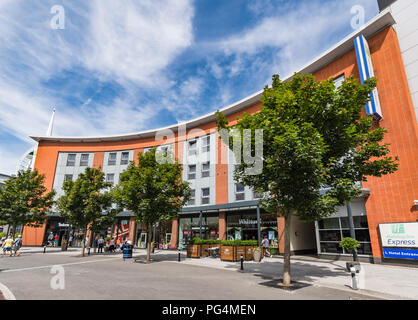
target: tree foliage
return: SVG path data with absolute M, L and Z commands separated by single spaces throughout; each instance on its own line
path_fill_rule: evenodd
M 40 175 L 37 170 L 28 170 L 24 171 L 19 171 L 16 176 L 11 176 L 0 189 L 0 220 L 12 226 L 12 234 L 18 225 L 23 225 L 38 226 L 45 222 L 46 214 L 53 204 L 53 200 L 55 193 L 54 191 L 48 192 L 44 184 L 45 175 Z
M 272 79 L 272 87 L 266 86 L 261 99 L 262 104 L 261 111 L 252 115 L 245 113 L 237 119 L 237 124 L 231 127 L 223 113 L 217 112 L 218 129 L 226 129 L 233 134 L 240 134 L 241 138 L 245 129 L 263 129 L 263 153 L 261 159 L 263 165 L 261 174 L 255 175 L 245 174 L 252 165 L 242 162 L 235 168 L 234 178 L 241 183 L 267 195 L 261 201 L 261 205 L 268 211 L 284 217 L 288 229 L 286 233 L 290 232 L 290 219 L 293 213 L 305 221 L 314 221 L 330 216 L 337 208 L 361 194 L 360 181 L 367 181 L 367 176 L 379 177 L 396 171 L 398 166 L 397 159 L 389 156 L 389 145 L 381 143 L 386 132 L 384 128 L 376 127 L 371 117 L 361 117 L 362 111 L 376 85 L 376 79 L 366 80 L 363 86 L 351 76 L 338 89 L 332 80 L 316 81 L 314 76 L 295 74 L 291 80 L 284 82 L 275 74 Z M 285 252 L 290 262 L 290 243 L 286 244 Z M 233 140 L 231 136 L 226 142 L 233 151 Z M 251 149 L 255 150 L 255 136 L 251 137 Z
M 167 221 L 171 220 L 177 216 L 179 211 L 185 204 L 190 199 L 191 191 L 188 183 L 182 181 L 182 168 L 180 164 L 174 160 L 172 155 L 168 155 L 166 161 L 158 161 L 162 159 L 154 147 L 148 152 L 144 154 L 138 153 L 138 164 L 131 162 L 126 170 L 120 176 L 120 183 L 115 189 L 115 198 L 120 206 L 134 213 L 137 221 L 145 225 L 148 230 L 148 234 L 149 244 L 148 248 L 147 261 L 149 261 L 150 245 L 152 233 L 152 227 L 155 223 Z
M 104 173 L 99 169 L 87 167 L 84 173 L 80 174 L 76 181 L 69 180 L 64 183 L 63 188 L 65 194 L 57 200 L 57 206 L 60 211 L 62 217 L 66 219 L 72 226 L 86 230 L 99 231 L 113 222 L 118 210 L 112 206 L 113 202 L 112 192 L 108 189 L 113 185 L 104 181 Z M 83 248 L 82 253 L 84 257 L 85 242 L 83 239 Z

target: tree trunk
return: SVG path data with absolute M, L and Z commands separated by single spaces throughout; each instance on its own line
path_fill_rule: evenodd
M 85 257 L 85 242 L 88 230 L 88 226 L 86 226 L 84 235 L 82 241 L 82 257 Z
M 290 212 L 285 215 L 285 226 L 284 235 L 285 239 L 284 256 L 283 278 L 283 285 L 286 286 L 290 286 L 291 284 L 291 270 L 290 249 L 290 237 L 291 235 L 290 231 L 291 217 L 292 216 L 291 212 Z
M 10 233 L 10 228 L 8 232 L 9 232 L 9 236 L 10 234 L 14 240 L 14 234 L 16 229 L 16 225 L 14 223 L 11 227 L 11 231 Z
M 148 235 L 147 253 L 146 263 L 149 263 L 150 261 L 151 249 L 151 244 L 153 243 L 152 234 L 152 226 L 153 225 L 149 224 L 147 229 Z

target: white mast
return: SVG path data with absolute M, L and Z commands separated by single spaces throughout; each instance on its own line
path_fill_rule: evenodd
M 53 107 L 53 112 L 51 118 L 48 128 L 46 135 L 48 137 L 52 136 L 53 126 L 53 125 L 55 114 L 56 109 L 54 108 Z

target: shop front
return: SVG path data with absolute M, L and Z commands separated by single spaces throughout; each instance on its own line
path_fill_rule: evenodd
M 278 229 L 277 218 L 261 209 L 260 210 L 260 231 L 258 230 L 257 209 L 249 209 L 247 210 L 241 210 L 236 212 L 232 211 L 227 213 L 226 217 L 227 233 L 227 240 L 257 240 L 260 233 L 260 241 L 266 237 L 267 237 L 271 246 L 278 247 Z
M 179 219 L 178 248 L 181 249 L 185 249 L 190 240 L 194 238 L 207 239 L 212 239 L 214 240 L 219 239 L 219 213 L 202 212 L 194 214 L 181 215 Z

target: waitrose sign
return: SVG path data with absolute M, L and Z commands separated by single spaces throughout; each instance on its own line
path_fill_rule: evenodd
M 379 227 L 382 244 L 382 247 L 412 247 L 410 248 L 418 247 L 418 223 L 394 223 L 392 224 L 379 224 Z

